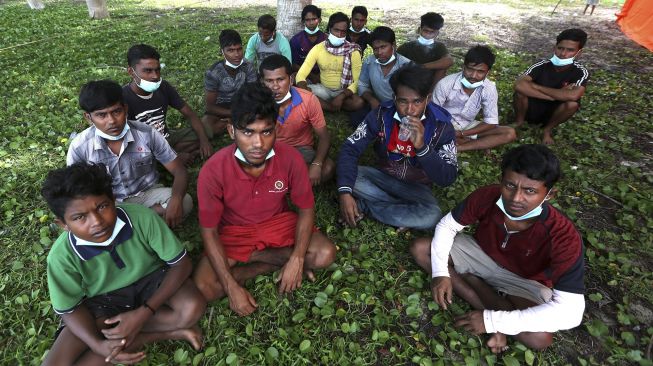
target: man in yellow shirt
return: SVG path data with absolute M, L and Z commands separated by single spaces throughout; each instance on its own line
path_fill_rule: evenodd
M 328 39 L 312 48 L 298 72 L 296 81 L 298 87 L 312 91 L 318 98 L 323 109 L 327 111 L 336 112 L 342 109 L 346 111 L 354 111 L 364 107 L 364 100 L 357 95 L 357 86 L 362 64 L 359 44 L 346 41 L 347 31 L 350 25 L 349 17 L 341 12 L 337 12 L 330 16 L 328 24 Z M 320 71 L 320 83 L 314 84 L 309 84 L 305 81 L 316 63 Z

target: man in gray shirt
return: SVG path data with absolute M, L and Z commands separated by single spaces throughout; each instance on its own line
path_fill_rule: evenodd
M 90 81 L 82 87 L 79 98 L 80 107 L 84 110 L 84 118 L 93 125 L 80 133 L 71 142 L 67 156 L 67 165 L 85 161 L 104 164 L 112 178 L 112 189 L 117 201 L 141 204 L 152 209 L 164 218 L 169 227 L 177 226 L 191 210 L 193 205 L 191 197 L 186 193 L 188 177 L 186 169 L 164 137 L 150 126 L 139 122 L 127 122 L 128 107 L 124 102 L 121 86 L 112 80 Z M 156 168 L 156 159 L 173 175 L 172 189 L 158 184 L 159 175 Z

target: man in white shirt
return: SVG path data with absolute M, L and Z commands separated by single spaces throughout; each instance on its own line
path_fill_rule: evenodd
M 570 220 L 547 202 L 555 193 L 553 186 L 560 176 L 559 160 L 545 145 L 522 145 L 507 152 L 503 157 L 501 183 L 480 188 L 472 193 L 437 224 L 434 237 L 417 239 L 411 246 L 411 253 L 419 266 L 432 275 L 431 289 L 434 299 L 445 311 L 452 302 L 453 293 L 468 302 L 475 310 L 456 318 L 455 325 L 475 334 L 492 333 L 487 344 L 495 354 L 507 349 L 507 334 L 536 351 L 543 349 L 552 344 L 552 332 L 574 328 L 581 323 L 584 310 L 584 266 L 582 238 Z M 474 236 L 459 233 L 468 225 L 477 224 Z
M 456 144 L 458 152 L 473 150 L 488 149 L 514 141 L 516 137 L 515 129 L 507 126 L 499 126 L 498 109 L 498 95 L 495 83 L 486 78 L 495 61 L 495 55 L 488 47 L 477 45 L 469 50 L 465 56 L 462 71 L 458 73 L 449 75 L 439 81 L 435 88 L 432 98 L 434 103 L 446 109 L 452 116 L 452 122 L 456 131 Z M 482 108 L 483 112 L 483 120 L 475 120 Z

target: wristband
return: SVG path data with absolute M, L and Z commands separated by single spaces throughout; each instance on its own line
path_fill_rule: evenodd
M 322 166 L 322 163 L 318 162 L 311 162 L 311 165 L 320 166 Z
M 146 301 L 143 304 L 144 308 L 145 307 L 152 312 L 153 315 L 157 313 L 156 312 Z

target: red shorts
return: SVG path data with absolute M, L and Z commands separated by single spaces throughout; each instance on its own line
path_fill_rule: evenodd
M 278 214 L 263 222 L 256 224 L 244 226 L 232 225 L 234 226 L 225 226 L 220 229 L 219 236 L 227 257 L 242 262 L 248 262 L 252 253 L 256 250 L 262 250 L 266 248 L 277 248 L 286 247 L 294 245 L 295 239 L 296 227 L 298 216 L 295 212 L 289 211 Z

